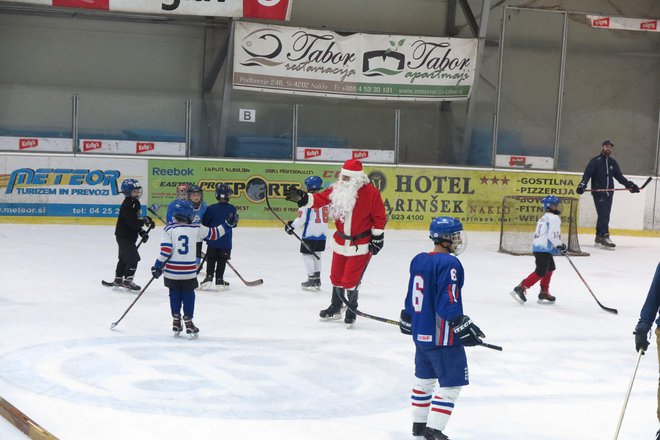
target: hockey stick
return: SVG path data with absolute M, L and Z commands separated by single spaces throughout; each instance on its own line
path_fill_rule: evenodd
M 586 189 L 585 192 L 603 192 L 622 191 L 629 191 L 629 189 L 627 188 L 615 188 L 611 189 Z M 648 178 L 644 183 L 643 185 L 639 187 L 640 192 L 642 190 L 652 181 L 652 177 L 648 177 Z
M 149 212 L 150 212 L 156 216 L 164 225 L 167 225 L 167 222 L 156 212 L 158 211 L 160 207 L 159 205 L 154 203 L 149 207 L 148 208 Z
M 146 238 L 144 235 L 138 244 L 136 248 L 137 249 L 139 249 L 140 246 L 147 241 L 149 232 L 154 229 L 155 225 L 153 224 L 146 229 Z
M 153 281 L 155 278 L 153 275 L 152 277 L 142 290 L 140 292 L 134 300 L 125 311 L 117 321 L 112 323 L 110 329 L 114 329 L 122 320 L 135 304 L 146 290 Z
M 617 309 L 607 307 L 602 304 L 595 295 L 590 287 L 577 268 L 572 261 L 570 257 L 566 254 L 565 256 L 575 271 L 586 287 L 599 306 L 604 310 L 610 313 L 619 314 Z
M 312 255 L 318 260 L 320 260 L 320 258 L 308 245 L 308 244 L 303 241 L 300 236 L 298 236 L 294 230 L 291 235 L 292 235 L 300 241 L 307 251 Z M 268 195 L 266 190 L 265 197 L 266 203 L 269 210 L 274 214 L 276 218 L 282 222 L 286 227 L 288 223 L 284 221 L 274 210 L 271 206 L 269 200 Z
M 632 390 L 633 385 L 637 372 L 641 357 L 645 353 L 644 350 L 639 350 L 634 371 L 630 381 L 629 385 L 624 401 L 621 413 L 618 422 L 616 430 L 614 437 L 614 440 L 617 440 L 622 424 L 626 409 L 629 398 Z
M 250 287 L 259 285 L 263 284 L 263 279 L 259 279 L 252 281 L 248 281 L 243 278 L 239 273 L 229 262 L 230 261 L 226 261 L 226 263 L 230 268 L 246 286 L 250 286 Z

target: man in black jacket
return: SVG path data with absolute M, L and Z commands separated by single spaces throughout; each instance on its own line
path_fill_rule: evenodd
M 638 186 L 624 177 L 616 160 L 610 157 L 614 147 L 613 143 L 609 140 L 605 140 L 602 144 L 601 153 L 589 161 L 582 178 L 576 190 L 577 194 L 583 194 L 590 179 L 591 179 L 591 191 L 597 212 L 596 235 L 595 241 L 596 245 L 601 245 L 612 250 L 616 246 L 611 240 L 609 236 L 609 224 L 614 192 L 613 193 L 614 186 L 613 179 L 615 179 L 633 193 L 638 193 L 640 190 Z
M 115 232 L 119 250 L 114 282 L 112 283 L 116 287 L 121 287 L 131 290 L 141 290 L 141 287 L 135 284 L 133 280 L 140 257 L 138 252 L 136 243 L 138 236 L 142 237 L 142 241 L 146 242 L 148 238 L 148 232 L 142 229 L 142 226 L 153 227 L 153 220 L 147 216 L 140 218 L 141 210 L 141 206 L 139 199 L 142 194 L 142 187 L 136 179 L 125 179 L 121 185 L 121 192 L 124 194 L 125 198 L 121 206 L 117 220 Z

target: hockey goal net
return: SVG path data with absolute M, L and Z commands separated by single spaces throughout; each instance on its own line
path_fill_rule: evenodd
M 540 202 L 543 197 L 523 196 L 504 196 L 502 203 L 501 226 L 499 252 L 515 255 L 532 255 L 532 242 L 538 219 L 543 215 L 544 210 Z M 561 197 L 561 238 L 563 243 L 567 245 L 568 254 L 574 256 L 588 256 L 588 253 L 581 251 L 578 239 L 577 229 L 578 199 Z

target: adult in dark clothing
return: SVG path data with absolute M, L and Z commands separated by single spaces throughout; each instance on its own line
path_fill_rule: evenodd
M 141 290 L 140 286 L 136 285 L 133 280 L 140 258 L 136 243 L 139 235 L 145 243 L 148 238 L 148 232 L 142 229 L 142 226 L 153 227 L 155 222 L 149 217 L 140 218 L 141 206 L 139 199 L 142 194 L 142 187 L 136 179 L 125 179 L 121 185 L 121 192 L 126 196 L 120 208 L 115 230 L 115 234 L 118 245 L 118 258 L 113 285 L 117 287 L 123 287 L 130 290 Z
M 202 218 L 202 225 L 209 227 L 215 227 L 220 225 L 224 225 L 228 218 L 234 218 L 233 226 L 227 230 L 225 234 L 215 240 L 207 240 L 207 250 L 206 255 L 207 269 L 206 276 L 199 287 L 203 290 L 207 290 L 212 287 L 212 283 L 215 275 L 215 288 L 224 290 L 229 288 L 229 283 L 224 280 L 224 275 L 227 261 L 231 259 L 232 239 L 233 228 L 236 226 L 238 219 L 235 206 L 228 202 L 233 192 L 227 184 L 219 183 L 216 188 L 216 199 L 218 203 L 208 206 Z
M 648 349 L 649 343 L 648 336 L 655 320 L 656 327 L 655 331 L 658 356 L 658 361 L 660 364 L 660 326 L 660 317 L 658 316 L 660 311 L 660 263 L 656 269 L 655 274 L 644 304 L 640 312 L 640 318 L 634 332 L 635 338 L 635 344 L 636 350 L 644 352 Z M 657 417 L 660 422 L 660 383 L 659 381 L 658 395 Z M 660 440 L 660 428 L 656 435 L 656 440 Z
M 624 177 L 616 160 L 610 157 L 614 147 L 613 143 L 609 140 L 605 140 L 602 144 L 601 153 L 589 161 L 582 178 L 576 190 L 577 194 L 584 194 L 588 183 L 591 179 L 591 191 L 597 213 L 596 234 L 595 243 L 611 249 L 615 248 L 615 244 L 611 241 L 609 233 L 609 224 L 614 192 L 614 178 L 631 192 L 636 193 L 640 191 L 638 186 Z

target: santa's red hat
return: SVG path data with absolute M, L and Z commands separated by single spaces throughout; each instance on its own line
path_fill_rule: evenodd
M 350 159 L 345 162 L 341 170 L 341 174 L 347 176 L 351 177 L 355 177 L 364 175 L 363 171 L 363 167 L 361 161 L 354 159 Z

